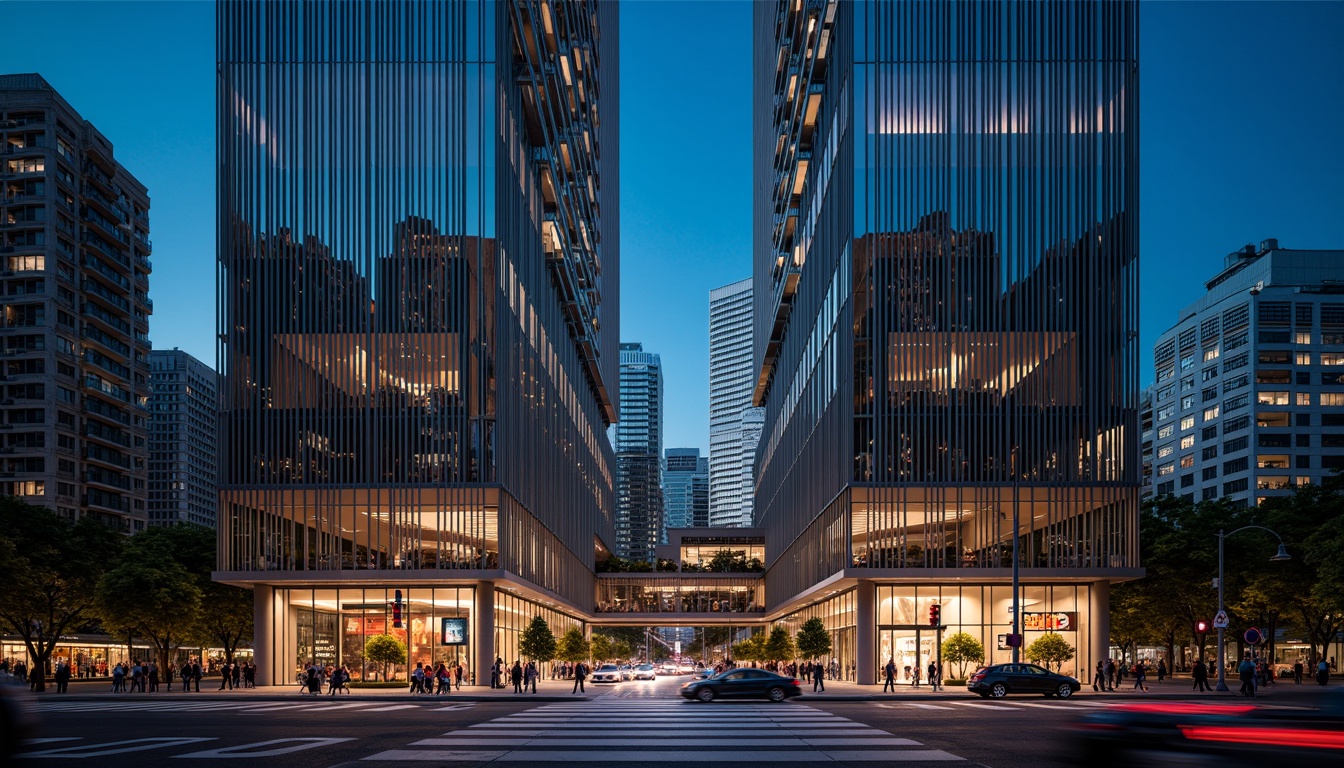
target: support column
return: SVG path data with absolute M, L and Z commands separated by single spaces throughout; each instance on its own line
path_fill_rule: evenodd
M 1109 655 L 1109 581 L 1090 583 L 1089 617 L 1090 647 L 1093 656 L 1087 661 L 1088 667 L 1085 669 L 1079 664 L 1079 681 L 1089 680 L 1097 662 L 1106 660 Z
M 856 682 L 860 685 L 873 685 L 877 682 L 876 673 L 875 640 L 876 628 L 876 597 L 875 584 L 869 580 L 860 580 L 857 585 L 855 602 L 856 616 Z
M 491 678 L 491 670 L 495 660 L 494 631 L 495 583 L 490 581 L 482 581 L 476 587 L 475 609 L 473 613 L 475 684 L 489 686 Z
M 274 587 L 267 585 L 255 585 L 253 589 L 254 615 L 253 646 L 253 663 L 255 667 L 255 682 L 258 687 L 273 685 L 278 678 L 274 674 L 274 666 L 277 655 L 274 648 L 276 638 L 274 624 Z

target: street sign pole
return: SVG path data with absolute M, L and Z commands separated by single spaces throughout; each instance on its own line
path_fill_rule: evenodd
M 1224 639 L 1225 627 L 1219 626 L 1217 630 L 1218 636 L 1217 660 L 1218 666 L 1218 682 L 1215 690 L 1222 692 L 1229 691 L 1225 679 L 1226 670 L 1225 657 L 1225 646 Z M 1218 536 L 1219 547 L 1218 552 L 1218 608 L 1220 616 L 1225 612 L 1224 597 L 1224 530 L 1220 529 Z

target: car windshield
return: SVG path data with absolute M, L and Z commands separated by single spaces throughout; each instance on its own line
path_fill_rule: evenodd
M 617 671 L 617 666 L 608 664 L 603 666 L 599 668 L 598 672 L 613 671 Z
M 644 665 L 640 665 L 636 668 L 641 671 L 649 671 L 653 669 L 653 665 L 645 664 Z

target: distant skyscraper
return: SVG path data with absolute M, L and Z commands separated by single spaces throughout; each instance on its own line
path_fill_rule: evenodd
M 750 526 L 752 522 L 753 500 L 753 469 L 756 445 L 762 430 L 764 410 L 752 407 L 752 394 L 755 381 L 752 354 L 752 279 L 747 279 L 710 291 L 710 473 L 709 524 L 715 526 Z
M 666 450 L 663 472 L 664 518 L 663 530 L 670 528 L 702 527 L 708 523 L 708 479 L 709 465 L 707 457 L 701 457 L 699 448 L 671 448 Z M 660 543 L 667 543 L 665 532 Z
M 150 380 L 148 322 L 153 307 L 147 293 L 151 270 L 147 189 L 114 158 L 112 144 L 37 74 L 0 75 L 0 295 L 0 425 L 0 492 L 52 509 L 65 518 L 92 517 L 127 533 L 146 527 L 146 411 Z
M 215 528 L 218 499 L 218 375 L 209 366 L 182 350 L 153 350 L 150 357 L 152 375 L 151 382 L 149 440 L 149 525 L 171 525 L 185 522 Z
M 616 555 L 638 561 L 653 561 L 655 544 L 661 540 L 663 508 L 660 471 L 661 465 L 663 418 L 663 380 L 660 355 L 643 351 L 641 343 L 621 343 L 620 348 L 620 370 L 619 419 L 616 429 L 617 496 L 616 515 Z

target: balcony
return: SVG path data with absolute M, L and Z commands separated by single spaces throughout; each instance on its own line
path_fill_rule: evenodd
M 100 283 L 86 278 L 81 287 L 87 296 L 95 297 L 108 304 L 111 308 L 120 310 L 124 313 L 129 313 L 131 309 L 129 301 L 125 298 L 118 296 Z
M 129 322 L 123 318 L 116 316 L 95 304 L 85 303 L 82 310 L 83 316 L 95 319 L 105 324 L 114 330 L 126 335 L 131 335 L 131 327 Z

